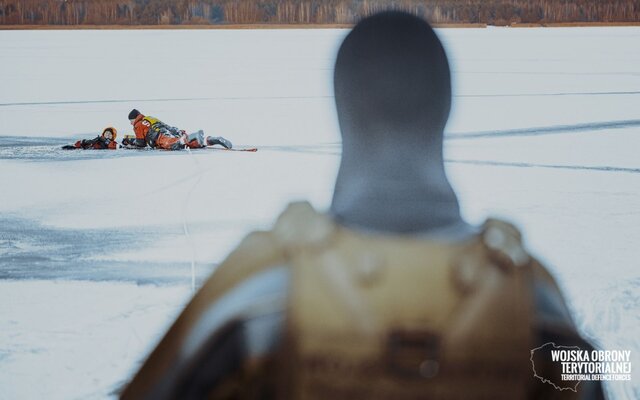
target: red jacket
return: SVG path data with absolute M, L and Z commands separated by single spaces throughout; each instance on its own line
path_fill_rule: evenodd
M 124 144 L 140 147 L 144 147 L 148 145 L 153 148 L 159 148 L 167 150 L 178 150 L 182 149 L 186 146 L 193 148 L 203 147 L 196 141 L 185 143 L 181 139 L 185 132 L 175 127 L 169 126 L 158 119 L 154 117 L 140 114 L 136 118 L 133 123 L 135 137 L 135 141 L 128 141 Z
M 99 136 L 90 140 L 86 139 L 82 140 L 78 140 L 74 145 L 75 148 L 88 149 L 95 149 L 100 150 L 107 149 L 112 150 L 117 149 L 118 146 L 116 141 L 107 139 L 101 136 Z

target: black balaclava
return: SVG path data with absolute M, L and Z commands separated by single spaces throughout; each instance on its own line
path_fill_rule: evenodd
M 342 135 L 342 157 L 330 212 L 339 223 L 350 227 L 380 232 L 403 233 L 423 233 L 458 225 L 465 225 L 460 216 L 457 198 L 445 175 L 442 150 L 443 132 L 451 108 L 451 87 L 449 66 L 443 46 L 433 30 L 424 20 L 402 12 L 384 12 L 367 18 L 358 23 L 342 43 L 336 61 L 334 79 L 335 98 Z

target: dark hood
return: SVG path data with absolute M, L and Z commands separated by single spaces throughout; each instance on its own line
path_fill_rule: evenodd
M 338 222 L 347 226 L 383 232 L 404 233 L 421 233 L 462 223 L 457 198 L 445 175 L 442 150 L 443 133 L 451 108 L 451 87 L 449 66 L 443 46 L 430 26 L 422 19 L 400 12 L 385 12 L 365 19 L 356 25 L 341 45 L 335 65 L 334 86 L 337 111 L 342 134 L 342 159 L 336 183 L 331 212 Z

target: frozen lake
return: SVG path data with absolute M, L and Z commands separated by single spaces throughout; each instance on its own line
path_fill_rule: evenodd
M 140 30 L 132 31 L 0 31 L 0 367 L 0 399 L 109 399 L 132 373 L 191 295 L 192 275 L 199 284 L 247 232 L 268 227 L 289 201 L 307 199 L 320 210 L 329 206 L 340 153 L 340 137 L 333 105 L 332 72 L 334 56 L 346 30 Z M 604 349 L 632 350 L 633 381 L 606 383 L 610 399 L 640 399 L 640 248 L 640 28 L 503 28 L 438 30 L 450 56 L 454 83 L 454 107 L 446 135 L 447 172 L 458 193 L 465 218 L 476 225 L 490 215 L 508 218 L 524 229 L 526 244 L 557 276 L 583 333 Z M 258 146 L 258 153 L 233 153 L 208 150 L 172 153 L 144 151 L 70 152 L 59 150 L 60 145 L 95 136 L 106 126 L 116 126 L 120 139 L 131 130 L 126 116 L 132 107 L 184 129 L 229 137 L 235 144 Z

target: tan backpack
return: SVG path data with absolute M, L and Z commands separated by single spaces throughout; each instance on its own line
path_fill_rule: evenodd
M 523 250 L 519 233 L 512 225 L 496 220 L 487 220 L 479 234 L 460 242 L 423 238 L 358 233 L 335 224 L 326 216 L 315 212 L 307 202 L 289 205 L 271 232 L 253 233 L 223 262 L 190 303 L 123 394 L 122 399 L 142 399 L 150 393 L 161 393 L 168 398 L 182 398 L 178 387 L 199 364 L 183 360 L 180 355 L 192 330 L 204 313 L 235 286 L 266 269 L 281 266 L 288 268 L 291 279 L 284 307 L 286 326 L 281 344 L 268 359 L 246 361 L 239 371 L 212 387 L 207 398 L 265 398 L 265 392 L 275 399 L 475 399 L 578 398 L 574 392 L 561 392 L 534 378 L 530 356 L 536 342 L 537 321 L 533 307 L 533 280 L 542 281 L 560 296 L 554 282 L 545 270 Z

